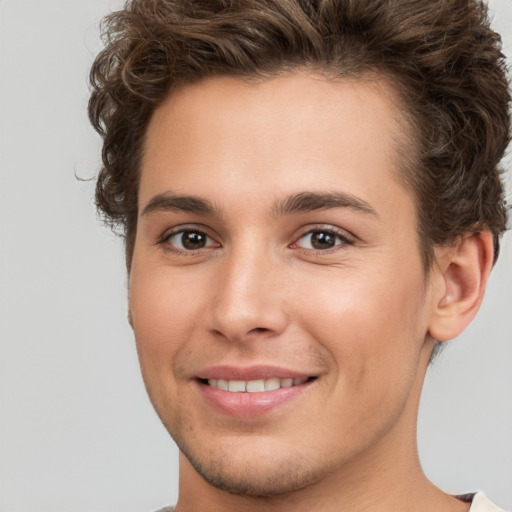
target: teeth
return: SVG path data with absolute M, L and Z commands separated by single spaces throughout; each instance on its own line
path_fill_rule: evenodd
M 228 380 L 218 379 L 216 386 L 217 387 L 220 389 L 228 391 Z
M 245 392 L 246 390 L 246 381 L 242 381 L 232 380 L 228 382 L 228 390 L 232 392 Z
M 254 380 L 252 381 L 248 381 L 246 387 L 246 391 L 249 392 L 261 392 L 265 391 L 265 381 L 263 380 Z
M 286 379 L 282 379 L 280 384 L 282 388 L 291 387 L 294 385 L 293 380 L 292 378 L 288 378 Z M 299 380 L 301 379 L 296 379 Z
M 269 391 L 301 385 L 309 379 L 305 378 L 282 378 L 284 379 L 274 378 L 248 381 L 216 379 L 209 379 L 208 382 L 209 386 L 223 390 L 233 392 L 247 392 L 251 393 Z
M 269 378 L 271 379 L 266 379 L 264 384 L 265 388 L 265 391 L 270 391 L 280 389 L 281 386 L 280 379 L 276 378 Z

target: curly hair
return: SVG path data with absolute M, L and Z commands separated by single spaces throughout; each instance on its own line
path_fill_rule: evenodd
M 416 198 L 420 248 L 426 270 L 432 264 L 434 246 L 450 243 L 465 234 L 489 229 L 494 235 L 496 260 L 499 250 L 499 238 L 506 228 L 507 208 L 499 165 L 510 139 L 510 92 L 500 37 L 490 27 L 487 9 L 484 2 L 473 0 L 284 0 L 129 0 L 123 10 L 108 15 L 103 24 L 104 48 L 93 63 L 90 78 L 92 91 L 89 104 L 90 121 L 103 138 L 102 167 L 97 181 L 96 204 L 106 222 L 125 236 L 127 264 L 130 268 L 137 223 L 139 169 L 146 130 L 153 112 L 176 87 L 210 76 L 227 75 L 248 79 L 263 79 L 301 67 L 308 67 L 329 77 L 360 77 L 368 73 L 376 73 L 389 79 L 395 86 L 413 131 L 415 156 L 400 173 Z

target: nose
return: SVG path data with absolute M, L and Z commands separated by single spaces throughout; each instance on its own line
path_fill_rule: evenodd
M 284 274 L 279 263 L 263 251 L 240 247 L 225 257 L 216 270 L 215 289 L 212 290 L 213 298 L 211 302 L 210 321 L 210 330 L 226 339 L 238 342 L 245 342 L 251 339 L 273 338 L 282 333 L 285 329 L 288 322 L 288 317 L 285 296 Z

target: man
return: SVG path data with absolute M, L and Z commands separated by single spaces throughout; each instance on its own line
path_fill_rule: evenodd
M 455 497 L 444 493 L 425 478 L 416 451 L 416 420 L 421 389 L 428 363 L 442 344 L 461 333 L 478 311 L 506 222 L 506 209 L 498 165 L 510 138 L 509 91 L 498 37 L 489 27 L 484 5 L 471 1 L 312 0 L 166 1 L 135 0 L 106 20 L 106 47 L 92 67 L 91 121 L 104 138 L 103 167 L 98 180 L 97 203 L 109 222 L 124 229 L 129 277 L 130 321 L 135 333 L 143 377 L 154 408 L 180 449 L 180 494 L 175 511 L 468 511 L 500 511 L 482 495 Z

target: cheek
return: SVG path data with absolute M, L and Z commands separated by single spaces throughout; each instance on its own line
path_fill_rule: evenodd
M 424 307 L 424 299 L 421 270 L 412 277 L 393 278 L 392 276 L 404 276 L 408 273 L 393 272 L 393 266 L 389 264 L 387 272 L 373 271 L 369 265 L 364 273 L 340 270 L 337 275 L 315 280 L 309 286 L 308 301 L 301 304 L 302 314 L 298 315 L 301 319 L 303 329 L 309 332 L 329 353 L 338 373 L 342 376 L 349 374 L 353 385 L 382 385 L 398 377 L 413 366 L 424 339 L 421 320 Z
M 329 294 L 324 294 L 322 286 L 310 286 L 309 309 L 303 303 L 302 328 L 322 347 L 331 367 L 328 385 L 331 402 L 339 405 L 331 408 L 326 425 L 345 431 L 345 440 L 340 440 L 341 445 L 349 439 L 348 445 L 358 446 L 362 439 L 371 439 L 398 419 L 414 387 L 420 352 L 424 337 L 417 316 L 422 314 L 423 300 L 422 288 L 405 279 L 398 281 L 374 273 L 372 278 L 367 275 L 356 279 L 330 280 Z
M 180 285 L 180 281 L 163 272 L 147 272 L 141 271 L 134 265 L 130 280 L 130 310 L 140 363 L 145 379 L 169 378 L 170 371 L 175 371 L 173 365 L 181 352 L 187 349 L 186 343 L 197 324 L 197 320 L 200 315 L 198 295 L 191 293 L 191 289 Z

